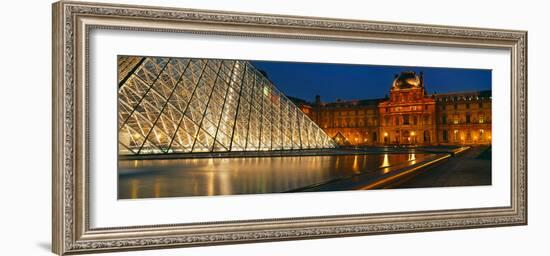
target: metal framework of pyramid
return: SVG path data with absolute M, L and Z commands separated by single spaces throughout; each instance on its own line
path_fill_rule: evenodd
M 336 147 L 332 139 L 275 87 L 266 77 L 247 61 L 176 58 L 118 56 L 118 117 L 119 155 L 125 155 L 206 152 L 253 151 L 286 150 L 330 148 Z

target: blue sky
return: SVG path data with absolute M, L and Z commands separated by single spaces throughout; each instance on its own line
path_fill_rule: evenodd
M 250 61 L 255 67 L 266 72 L 270 80 L 286 95 L 296 97 L 310 101 L 314 101 L 315 95 L 321 95 L 322 102 L 330 102 L 339 100 L 383 98 L 388 94 L 395 74 L 405 71 L 423 72 L 425 84 L 428 93 L 444 93 L 491 89 L 491 70 L 447 68 L 391 66 L 365 65 L 332 64 L 318 63 L 277 62 L 264 61 Z

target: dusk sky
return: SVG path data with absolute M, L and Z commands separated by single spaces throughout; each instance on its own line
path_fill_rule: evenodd
M 388 95 L 395 74 L 405 71 L 423 72 L 425 86 L 429 94 L 438 93 L 459 92 L 491 89 L 491 70 L 444 68 L 391 66 L 359 65 L 312 63 L 257 61 L 250 61 L 255 67 L 266 72 L 269 78 L 277 88 L 287 95 L 313 102 L 316 95 L 320 95 L 323 102 L 332 102 L 338 100 L 365 99 L 382 98 Z

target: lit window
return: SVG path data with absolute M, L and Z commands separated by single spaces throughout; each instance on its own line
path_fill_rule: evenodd
M 458 141 L 458 130 L 454 130 L 454 140 L 457 141 Z

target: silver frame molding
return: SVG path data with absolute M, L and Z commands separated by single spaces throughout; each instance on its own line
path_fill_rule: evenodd
M 411 24 L 274 15 L 268 14 L 241 13 L 140 6 L 119 5 L 61 1 L 53 4 L 53 104 L 52 179 L 53 199 L 53 251 L 60 255 L 77 253 L 239 243 L 395 233 L 520 225 L 527 225 L 527 31 L 520 31 Z M 503 207 L 370 214 L 236 221 L 95 229 L 89 226 L 88 169 L 88 73 L 88 33 L 95 29 L 131 30 L 233 35 L 257 37 L 368 42 L 503 49 L 511 51 L 511 186 L 511 206 Z

